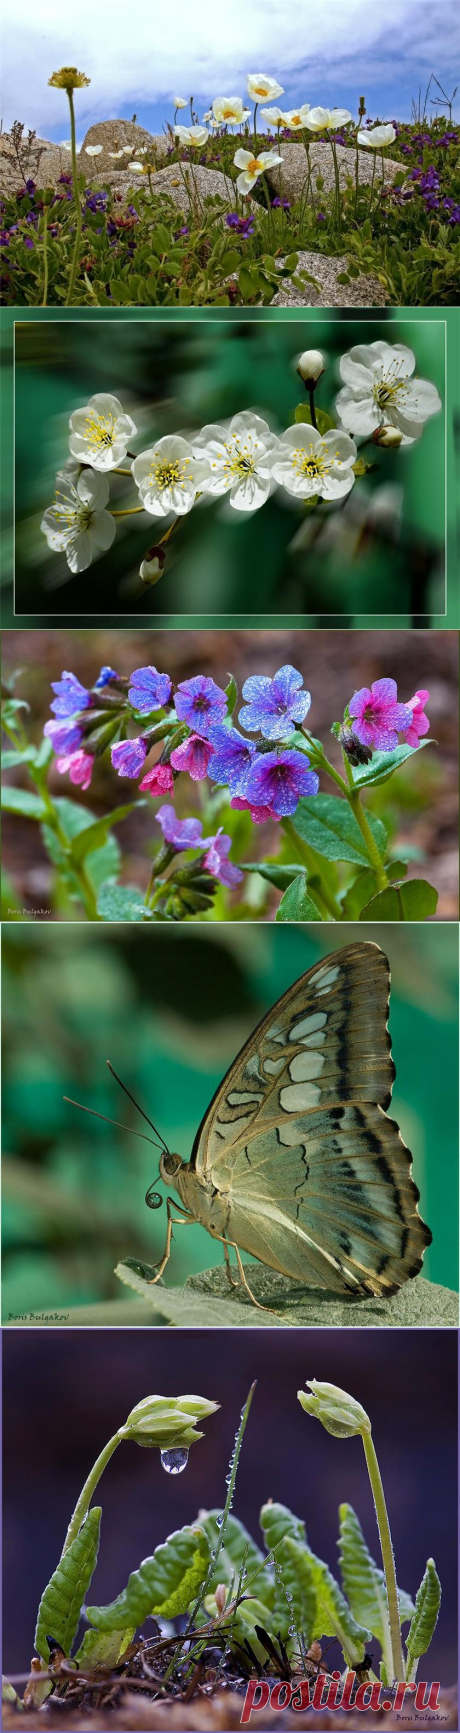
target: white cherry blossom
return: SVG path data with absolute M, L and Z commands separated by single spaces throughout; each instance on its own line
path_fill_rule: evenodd
M 109 484 L 106 476 L 85 469 L 75 485 L 63 475 L 54 504 L 45 511 L 41 525 L 41 529 L 53 551 L 65 553 L 70 570 L 76 574 L 88 568 L 94 558 L 109 549 L 115 537 L 116 527 L 113 517 L 105 508 L 109 497 Z
M 108 393 L 96 393 L 85 407 L 74 412 L 69 421 L 71 432 L 69 445 L 72 456 L 97 470 L 106 471 L 116 468 L 126 456 L 130 439 L 136 432 L 136 427 L 131 417 L 124 412 L 121 404 L 117 398 Z
M 278 446 L 278 441 L 266 422 L 251 411 L 243 411 L 233 417 L 228 427 L 212 424 L 204 427 L 193 441 L 193 450 L 196 455 L 206 459 L 211 475 L 204 489 L 209 496 L 220 496 L 229 493 L 231 506 L 240 511 L 253 511 L 264 504 L 271 490 L 272 457 Z
M 313 427 L 305 423 L 290 426 L 280 438 L 272 466 L 273 478 L 291 494 L 304 499 L 316 495 L 330 501 L 344 496 L 352 489 L 355 478 L 352 467 L 357 457 L 357 449 L 353 441 L 340 430 L 333 429 L 322 435 Z
M 204 491 L 210 478 L 210 468 L 202 452 L 197 458 L 190 443 L 180 435 L 166 435 L 158 440 L 156 444 L 142 452 L 134 461 L 132 468 L 133 477 L 144 509 L 156 517 L 170 514 L 183 515 L 189 512 L 194 504 L 198 492 Z
M 256 73 L 247 75 L 247 90 L 249 95 L 254 102 L 258 104 L 262 101 L 269 101 L 284 93 L 284 88 L 274 79 L 269 76 L 262 73 Z
M 267 168 L 282 162 L 282 157 L 274 151 L 261 151 L 257 155 L 240 147 L 234 155 L 234 164 L 242 171 L 237 178 L 236 186 L 239 192 L 244 196 L 251 192 L 256 180 Z
M 388 145 L 392 144 L 396 138 L 396 131 L 392 124 L 388 124 L 378 125 L 367 131 L 359 131 L 357 135 L 357 140 L 360 145 L 376 149 L 381 149 Z
M 392 345 L 381 339 L 368 345 L 357 345 L 340 359 L 340 373 L 345 385 L 336 398 L 336 408 L 341 423 L 350 433 L 365 436 L 371 435 L 381 424 L 393 426 L 401 431 L 403 444 L 411 443 L 422 433 L 424 421 L 441 409 L 441 400 L 436 388 L 431 382 L 413 377 L 416 363 L 414 352 L 403 344 Z

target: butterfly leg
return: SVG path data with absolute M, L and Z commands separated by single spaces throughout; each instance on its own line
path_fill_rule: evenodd
M 163 1256 L 156 1268 L 156 1272 L 155 1276 L 150 1278 L 149 1285 L 154 1285 L 158 1282 L 162 1275 L 170 1256 L 171 1243 L 173 1235 L 173 1225 L 185 1225 L 185 1221 L 192 1225 L 196 1219 L 178 1203 L 168 1197 L 166 1200 L 167 1220 L 167 1230 L 165 1248 Z M 182 1211 L 180 1216 L 173 1217 L 172 1212 L 173 1207 Z
M 232 1288 L 239 1286 L 239 1280 L 233 1272 L 231 1265 L 227 1240 L 223 1237 L 225 1261 L 227 1276 L 230 1285 Z
M 235 1242 L 225 1242 L 234 1249 L 236 1255 L 240 1280 L 241 1283 L 245 1288 L 252 1302 L 256 1308 L 265 1311 L 272 1312 L 274 1316 L 279 1316 L 274 1309 L 263 1305 L 255 1297 L 248 1283 L 238 1247 Z M 236 1285 L 232 1281 L 232 1286 Z

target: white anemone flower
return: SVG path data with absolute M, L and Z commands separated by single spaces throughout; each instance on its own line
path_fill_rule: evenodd
M 218 124 L 223 125 L 240 125 L 245 117 L 246 119 L 250 113 L 249 109 L 245 108 L 241 99 L 236 97 L 222 97 L 214 100 L 212 106 L 213 117 Z
M 367 131 L 359 131 L 357 135 L 357 140 L 360 145 L 376 149 L 382 149 L 386 146 L 392 144 L 396 138 L 396 131 L 392 124 L 387 124 L 379 125 Z
M 260 112 L 262 117 L 268 122 L 269 126 L 275 127 L 279 127 L 286 124 L 286 118 L 283 111 L 278 107 L 277 106 L 270 108 L 261 108 Z
M 124 147 L 118 150 L 113 152 L 112 151 L 108 152 L 109 158 L 115 159 L 122 158 L 125 153 Z M 128 147 L 129 151 L 132 147 Z
M 84 408 L 78 409 L 70 418 L 71 435 L 69 441 L 70 450 L 73 457 L 97 470 L 106 471 L 116 468 L 126 455 L 130 439 L 136 432 L 136 426 L 130 416 L 124 413 L 122 406 L 117 398 L 108 393 L 97 393 Z
M 267 168 L 282 162 L 282 157 L 274 151 L 260 152 L 255 157 L 254 153 L 240 148 L 236 153 L 233 160 L 235 165 L 242 170 L 237 179 L 236 185 L 239 192 L 244 196 L 251 192 L 256 180 Z
M 173 104 L 175 109 L 182 109 L 187 107 L 188 103 L 186 99 L 182 99 L 181 97 L 175 96 L 173 99 Z
M 193 452 L 206 459 L 210 470 L 210 477 L 205 490 L 209 496 L 220 496 L 229 493 L 231 506 L 240 511 L 252 511 L 263 505 L 267 499 L 272 486 L 272 457 L 278 446 L 278 440 L 264 420 L 250 411 L 244 411 L 233 417 L 228 427 L 220 425 L 206 425 L 193 441 Z
M 209 465 L 201 452 L 197 459 L 190 443 L 179 435 L 168 435 L 159 439 L 157 443 L 140 454 L 133 463 L 133 477 L 145 510 L 155 516 L 165 516 L 169 514 L 184 515 L 193 507 L 197 494 L 205 490 L 210 477 Z
M 247 75 L 247 91 L 252 100 L 257 104 L 263 101 L 269 101 L 284 93 L 284 88 L 275 80 L 269 76 L 262 73 L 255 73 Z
M 352 118 L 351 113 L 344 109 L 337 108 L 332 110 L 321 106 L 317 106 L 309 109 L 308 115 L 306 121 L 307 126 L 313 131 L 330 130 L 337 130 L 347 124 Z
M 61 141 L 59 148 L 64 149 L 70 153 L 72 149 L 72 144 L 70 140 L 65 141 Z M 75 147 L 77 155 L 81 153 L 82 147 L 82 141 L 77 142 Z
M 85 470 L 75 485 L 63 475 L 54 505 L 46 510 L 40 527 L 53 551 L 64 552 L 71 572 L 78 573 L 88 568 L 93 559 L 109 549 L 115 537 L 116 529 L 114 518 L 105 508 L 109 497 L 109 484 L 106 476 Z
M 213 121 L 213 112 L 211 108 L 203 115 L 202 120 L 203 124 L 208 123 Z
M 103 145 L 95 145 L 91 146 L 85 146 L 85 153 L 91 156 L 95 156 L 101 154 L 103 149 Z
M 297 109 L 285 112 L 283 116 L 284 124 L 291 130 L 302 130 L 308 123 L 308 116 L 310 112 L 310 104 L 304 103 Z
M 207 129 L 202 126 L 185 127 L 177 124 L 174 129 L 175 135 L 181 143 L 189 146 L 200 147 L 205 144 L 209 136 Z
M 341 358 L 340 371 L 345 386 L 337 396 L 336 407 L 341 423 L 351 432 L 363 436 L 371 435 L 382 423 L 398 428 L 403 436 L 402 444 L 412 443 L 421 434 L 425 420 L 442 409 L 441 400 L 436 388 L 432 383 L 412 376 L 416 365 L 414 353 L 404 345 L 392 345 L 379 339 L 369 345 L 357 345 Z
M 321 435 L 318 430 L 306 423 L 301 423 L 288 428 L 280 438 L 272 469 L 274 479 L 291 494 L 304 499 L 317 495 L 329 501 L 343 497 L 351 491 L 355 478 L 353 466 L 357 456 L 357 448 L 349 436 L 340 430 L 333 429 Z

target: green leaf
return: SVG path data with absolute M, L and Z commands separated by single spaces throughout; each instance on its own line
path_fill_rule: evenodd
M 371 1639 L 371 1630 L 356 1620 L 340 1588 L 325 1562 L 309 1552 L 317 1598 L 317 1609 L 312 1637 L 336 1636 L 341 1644 L 346 1661 L 353 1667 L 360 1662 Z
M 13 698 L 8 698 L 2 702 L 1 711 L 2 722 L 8 723 L 14 720 L 17 712 L 23 709 L 30 712 L 30 707 L 27 701 Z
M 280 902 L 276 915 L 276 922 L 286 922 L 321 921 L 322 917 L 317 905 L 307 891 L 305 873 L 300 873 L 287 888 Z
M 44 818 L 47 809 L 41 796 L 20 788 L 4 786 L 1 791 L 1 806 L 4 811 L 33 819 L 40 820 Z
M 101 1514 L 101 1507 L 94 1507 L 89 1512 L 78 1534 L 62 1557 L 40 1600 L 35 1635 L 35 1645 L 38 1655 L 45 1661 L 49 1660 L 48 1636 L 53 1636 L 68 1657 L 78 1627 L 82 1607 L 96 1566 L 98 1550 Z
M 80 1668 L 89 1673 L 101 1668 L 105 1671 L 109 1671 L 117 1666 L 124 1654 L 135 1633 L 135 1627 L 104 1632 L 90 1629 L 86 1632 L 81 1645 L 74 1657 Z
M 98 912 L 102 919 L 108 921 L 134 921 L 139 922 L 149 919 L 150 913 L 147 909 L 138 887 L 126 885 L 120 886 L 107 881 L 100 887 L 97 904 Z
M 407 920 L 416 921 L 427 919 L 435 913 L 438 900 L 438 892 L 426 880 L 418 879 L 406 882 L 402 881 L 381 891 L 364 906 L 359 917 L 361 921 L 385 920 L 394 922 Z
M 423 747 L 434 743 L 429 738 L 419 742 L 419 747 L 415 749 L 406 745 L 400 745 L 391 752 L 375 752 L 369 764 L 353 767 L 353 777 L 354 785 L 359 787 L 370 786 L 387 781 L 397 768 L 409 758 L 414 757 L 415 752 L 419 752 Z
M 6 750 L 2 752 L 2 768 L 5 770 L 17 767 L 22 764 L 33 763 L 36 758 L 36 750 L 32 745 L 22 749 L 16 749 Z
M 121 851 L 115 835 L 109 835 L 103 846 L 91 852 L 85 864 L 86 876 L 90 881 L 93 888 L 97 893 L 103 885 L 110 882 L 113 886 L 118 877 L 121 864 Z M 70 865 L 73 860 L 70 856 Z
M 270 1552 L 286 1536 L 293 1538 L 297 1543 L 305 1544 L 306 1538 L 305 1524 L 302 1519 L 298 1519 L 284 1504 L 278 1502 L 270 1501 L 262 1506 L 259 1520 L 267 1547 Z
M 315 1623 L 317 1600 L 315 1578 L 308 1550 L 291 1536 L 287 1535 L 277 1550 L 275 1575 L 276 1583 L 274 1610 L 276 1628 L 280 1630 L 283 1636 L 287 1637 L 290 1625 L 295 1621 L 298 1630 L 309 1646 L 311 1640 Z
M 238 699 L 238 687 L 236 681 L 233 676 L 230 676 L 228 685 L 226 686 L 225 691 L 227 698 L 227 713 L 230 717 L 233 715 Z
M 53 758 L 53 749 L 51 741 L 48 737 L 43 737 L 35 754 L 35 766 L 37 770 L 45 771 Z
M 300 868 L 298 862 L 284 865 L 276 862 L 263 861 L 254 863 L 241 862 L 242 870 L 248 872 L 256 873 L 280 890 L 285 890 L 299 874 Z
M 264 1565 L 264 1554 L 254 1541 L 242 1522 L 230 1514 L 227 1523 L 225 1533 L 225 1545 L 220 1551 L 215 1571 L 209 1586 L 210 1594 L 221 1581 L 236 1586 L 244 1559 L 248 1576 L 259 1566 Z M 260 1601 L 269 1606 L 273 1604 L 274 1594 L 273 1584 L 267 1570 L 261 1569 L 254 1581 L 254 1593 Z M 216 1521 L 219 1511 L 215 1509 L 200 1515 L 199 1521 L 205 1531 L 211 1551 L 215 1549 L 219 1536 L 219 1529 Z
M 137 1628 L 152 1614 L 168 1619 L 176 1618 L 186 1612 L 190 1603 L 197 1594 L 205 1578 L 210 1558 L 209 1544 L 203 1528 L 197 1525 L 193 1527 L 186 1526 L 168 1536 L 166 1542 L 157 1547 L 153 1555 L 143 1561 L 139 1569 L 130 1575 L 126 1589 L 110 1605 L 87 1607 L 87 1615 L 92 1624 L 103 1630 Z
M 90 825 L 85 827 L 72 842 L 71 855 L 72 861 L 78 865 L 82 864 L 88 854 L 105 842 L 108 832 L 116 823 L 120 822 L 134 810 L 147 803 L 143 800 L 136 800 L 121 806 L 99 819 L 91 821 Z
M 406 1678 L 411 1682 L 415 1680 L 414 1662 L 427 1651 L 436 1627 L 441 1599 L 441 1586 L 434 1561 L 431 1557 L 427 1562 L 426 1570 L 416 1596 L 415 1609 L 407 1639 L 407 1657 Z
M 289 273 L 297 269 L 298 261 L 298 252 L 292 252 L 285 257 L 284 262 L 284 270 Z M 275 261 L 270 262 L 274 265 Z
M 290 822 L 302 838 L 321 855 L 330 860 L 345 860 L 368 866 L 369 861 L 363 837 L 350 805 L 345 799 L 325 794 L 319 794 L 314 797 L 306 797 L 300 800 L 297 809 Z M 380 855 L 384 856 L 387 841 L 385 826 L 367 810 L 366 816 Z
M 386 1587 L 384 1572 L 379 1569 L 368 1550 L 358 1518 L 350 1505 L 344 1504 L 339 1507 L 340 1532 L 339 1547 L 340 1564 L 343 1587 L 354 1616 L 368 1627 L 381 1646 L 387 1666 L 391 1667 L 392 1662 Z M 414 1609 L 411 1597 L 403 1591 L 398 1590 L 401 1622 L 411 1619 Z
M 333 417 L 327 412 L 316 407 L 315 412 L 318 432 L 323 435 L 328 431 L 336 428 L 337 424 Z M 303 403 L 298 405 L 295 410 L 295 422 L 313 425 L 311 410 L 308 404 Z
M 352 884 L 348 889 L 342 901 L 342 912 L 345 919 L 354 920 L 358 919 L 363 908 L 368 902 L 371 896 L 377 892 L 377 882 L 374 873 L 371 868 L 363 868 L 357 875 Z

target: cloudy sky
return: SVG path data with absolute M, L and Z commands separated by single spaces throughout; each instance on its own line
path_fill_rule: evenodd
M 200 116 L 216 94 L 244 94 L 247 71 L 262 71 L 274 75 L 285 88 L 285 106 L 304 100 L 349 106 L 355 114 L 361 92 L 366 96 L 367 112 L 375 118 L 410 118 L 411 104 L 433 71 L 450 92 L 456 81 L 454 45 L 460 47 L 456 0 L 305 0 L 230 0 L 226 6 L 215 0 L 138 0 L 131 8 L 126 0 L 58 0 L 3 0 L 4 44 L 2 114 L 5 129 L 16 117 L 52 140 L 68 137 L 68 114 L 65 93 L 48 88 L 49 73 L 64 64 L 75 64 L 91 78 L 90 88 L 77 93 L 78 136 L 96 119 L 137 115 L 138 121 L 157 131 L 170 116 L 172 95 L 193 96 Z

